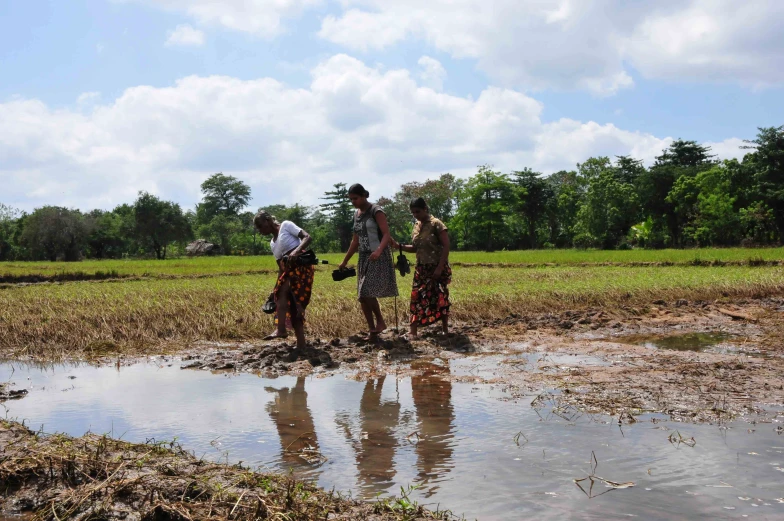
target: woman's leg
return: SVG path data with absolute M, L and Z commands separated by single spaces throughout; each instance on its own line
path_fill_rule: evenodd
M 386 330 L 387 326 L 385 322 L 381 313 L 379 301 L 376 297 L 371 300 L 372 312 L 376 319 L 376 325 L 375 329 L 370 331 L 377 333 L 377 334 Z
M 377 299 L 373 299 L 364 297 L 359 299 L 362 309 L 364 315 L 368 324 L 368 331 L 372 334 L 374 331 L 376 326 L 375 326 L 373 309 L 371 301 L 375 300 Z
M 448 322 L 449 318 L 448 314 L 444 314 L 442 317 L 442 330 L 445 335 L 448 334 L 449 329 Z
M 289 312 L 290 302 L 290 283 L 287 279 L 280 287 L 278 291 L 277 306 L 277 327 L 276 336 L 279 338 L 285 338 L 287 335 L 286 325 L 287 313 Z
M 410 323 L 409 334 L 409 339 L 413 339 L 417 338 L 418 332 L 417 322 L 413 321 Z
M 306 342 L 304 329 L 304 325 L 303 321 L 301 317 L 297 316 L 297 317 L 292 318 L 292 325 L 294 329 L 297 342 L 297 349 L 304 349 L 306 346 Z

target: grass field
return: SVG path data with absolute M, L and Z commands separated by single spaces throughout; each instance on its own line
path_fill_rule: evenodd
M 675 250 L 630 250 L 626 251 L 544 250 L 509 251 L 489 253 L 477 252 L 453 252 L 449 259 L 454 265 L 467 264 L 529 265 L 534 266 L 550 265 L 557 266 L 669 264 L 677 265 L 718 264 L 743 265 L 784 261 L 784 248 L 749 249 L 737 248 L 721 249 Z M 125 277 L 188 277 L 257 273 L 276 269 L 272 256 L 245 257 L 182 258 L 161 261 L 151 260 L 88 260 L 74 263 L 52 262 L 11 262 L 0 263 L 0 282 L 13 282 L 24 277 L 37 276 L 48 279 L 69 274 L 89 276 L 99 273 L 108 275 L 100 278 Z M 327 254 L 319 257 L 334 265 L 340 264 L 343 254 Z
M 258 340 L 272 330 L 272 320 L 260 310 L 275 281 L 270 258 L 214 258 L 154 262 L 128 261 L 127 267 L 159 268 L 159 274 L 191 275 L 195 277 L 69 282 L 52 284 L 8 285 L 0 291 L 0 354 L 8 356 L 28 355 L 47 359 L 118 351 L 149 352 L 173 349 L 197 340 Z M 479 266 L 455 266 L 452 290 L 453 318 L 463 322 L 504 317 L 510 313 L 531 314 L 593 306 L 646 305 L 657 299 L 711 299 L 776 295 L 784 292 L 784 267 L 767 265 L 753 267 L 744 265 L 704 266 L 568 266 L 569 262 L 582 262 L 594 252 L 575 253 L 559 266 L 496 269 Z M 350 334 L 365 329 L 356 299 L 355 278 L 337 284 L 329 277 L 330 266 L 319 266 L 312 301 L 308 311 L 308 336 L 326 339 Z M 741 259 L 764 253 L 770 258 L 775 250 L 704 250 L 724 259 Z M 411 276 L 399 280 L 401 296 L 397 301 L 402 322 L 407 318 L 407 297 Z M 514 260 L 529 259 L 526 253 L 497 253 L 493 258 Z M 390 324 L 394 322 L 393 299 L 386 299 L 383 305 Z M 259 274 L 242 274 L 242 270 L 259 269 L 260 265 L 271 271 Z M 481 254 L 457 254 L 454 260 L 478 258 Z M 613 258 L 606 252 L 595 252 L 599 259 Z M 638 258 L 663 259 L 660 252 L 649 252 L 660 255 Z

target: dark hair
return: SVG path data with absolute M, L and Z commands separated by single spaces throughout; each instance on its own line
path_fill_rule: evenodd
M 428 206 L 426 202 L 423 197 L 419 197 L 415 199 L 413 199 L 410 203 L 410 208 L 413 209 L 415 208 L 425 210 L 429 210 Z
M 348 192 L 349 194 L 356 195 L 367 198 L 369 197 L 369 192 L 360 184 L 357 183 L 350 186 Z

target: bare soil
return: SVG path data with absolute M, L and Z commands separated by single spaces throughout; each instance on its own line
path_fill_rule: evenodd
M 180 363 L 184 369 L 257 373 L 269 377 L 285 374 L 328 374 L 339 370 L 359 378 L 385 373 L 405 374 L 421 371 L 422 365 L 410 362 L 460 360 L 475 370 L 447 372 L 452 380 L 503 385 L 515 394 L 547 393 L 539 396 L 582 411 L 609 414 L 625 419 L 646 412 L 664 413 L 677 420 L 701 422 L 720 422 L 741 417 L 760 422 L 760 414 L 784 406 L 784 298 L 736 301 L 656 302 L 644 308 L 586 309 L 531 316 L 511 313 L 504 319 L 457 325 L 448 337 L 427 331 L 416 340 L 408 343 L 391 330 L 374 343 L 358 335 L 346 339 L 316 340 L 304 351 L 293 350 L 293 343 L 200 344 L 175 357 L 155 357 L 160 364 Z M 640 345 L 643 340 L 682 334 L 720 332 L 732 336 L 725 351 L 703 352 L 658 349 Z M 113 363 L 133 363 L 135 359 L 119 359 Z

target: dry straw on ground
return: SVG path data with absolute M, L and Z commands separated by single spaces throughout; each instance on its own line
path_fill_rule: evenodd
M 156 442 L 152 440 L 145 444 L 134 444 L 92 434 L 77 438 L 61 435 L 45 436 L 32 432 L 18 423 L 0 421 L 0 511 L 13 507 L 33 513 L 35 521 L 53 521 L 103 519 L 192 521 L 197 520 L 365 520 L 388 521 L 454 519 L 451 512 L 431 512 L 404 497 L 366 502 L 356 501 L 335 492 L 326 492 L 312 485 L 282 475 L 259 473 L 237 465 L 230 466 L 201 460 L 186 452 L 176 442 Z
M 259 340 L 273 329 L 271 318 L 261 312 L 261 306 L 274 284 L 274 274 L 211 277 L 207 278 L 74 282 L 16 287 L 0 290 L 0 355 L 54 360 L 69 357 L 171 351 L 198 340 L 217 341 Z M 680 299 L 696 300 L 759 297 L 781 294 L 784 289 L 784 268 L 772 267 L 571 268 L 510 269 L 456 268 L 452 287 L 453 321 L 466 323 L 503 318 L 511 314 L 530 315 L 593 307 L 645 306 L 658 299 L 673 301 Z M 312 303 L 308 309 L 307 326 L 309 337 L 327 339 L 346 336 L 367 329 L 355 298 L 355 281 L 333 282 L 327 270 L 321 269 L 317 274 Z M 399 279 L 398 315 L 401 325 L 406 325 L 407 317 L 409 277 Z M 382 304 L 389 327 L 395 323 L 394 300 L 386 299 Z

